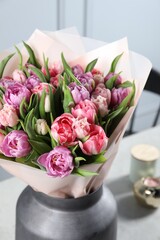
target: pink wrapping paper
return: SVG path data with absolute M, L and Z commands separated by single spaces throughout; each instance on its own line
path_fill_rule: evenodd
M 54 178 L 47 175 L 44 171 L 27 166 L 16 162 L 0 159 L 0 166 L 13 175 L 19 178 L 36 190 L 51 196 L 66 197 L 71 196 L 76 198 L 84 195 L 90 192 L 91 189 L 95 189 L 101 185 L 106 177 L 118 150 L 119 144 L 122 138 L 128 122 L 139 99 L 152 66 L 149 60 L 139 54 L 129 51 L 128 46 L 127 39 L 125 38 L 115 42 L 108 44 L 91 39 L 81 38 L 77 33 L 76 29 L 73 28 L 62 31 L 52 32 L 42 32 L 36 29 L 27 42 L 33 48 L 41 63 L 43 59 L 43 53 L 49 58 L 51 63 L 60 59 L 61 52 L 63 52 L 67 61 L 72 65 L 78 63 L 84 66 L 93 59 L 98 58 L 96 68 L 107 73 L 108 70 L 106 66 L 109 68 L 113 58 L 123 52 L 123 55 L 117 67 L 116 71 L 123 71 L 121 75 L 126 80 L 135 81 L 136 85 L 135 107 L 130 108 L 113 133 L 110 138 L 106 154 L 107 160 L 104 164 L 92 164 L 83 166 L 84 169 L 95 171 L 100 174 L 98 176 L 90 177 L 83 177 L 75 175 L 71 175 L 64 178 Z M 8 64 L 5 70 L 5 74 L 10 75 L 17 66 L 18 64 L 18 57 L 16 53 L 15 55 Z M 84 42 L 90 46 L 95 47 L 95 49 L 86 53 L 85 50 Z M 27 60 L 28 56 L 24 47 L 22 50 L 24 64 Z M 0 60 L 10 53 L 9 51 L 5 51 L 0 54 Z M 96 48 L 95 46 L 104 46 Z

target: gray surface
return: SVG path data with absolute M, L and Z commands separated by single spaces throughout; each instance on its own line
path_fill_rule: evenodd
M 114 195 L 117 202 L 118 208 L 118 240 L 160 240 L 160 230 L 159 226 L 160 214 L 160 209 L 149 209 L 142 206 L 137 202 L 133 194 L 132 188 L 133 186 L 129 180 L 130 164 L 131 159 L 130 154 L 130 150 L 132 146 L 143 143 L 148 144 L 155 145 L 160 151 L 160 124 L 159 126 L 131 136 L 124 138 L 121 143 L 117 157 L 114 161 L 105 184 L 110 188 L 110 189 Z M 160 160 L 158 162 L 157 160 L 156 175 L 160 177 Z
M 139 205 L 133 195 L 132 190 L 132 186 L 129 180 L 130 162 L 130 151 L 131 147 L 137 144 L 142 143 L 152 144 L 160 149 L 160 124 L 159 126 L 131 136 L 124 138 L 120 146 L 118 154 L 116 158 L 113 163 L 112 167 L 108 176 L 105 182 L 106 185 L 110 188 L 116 199 L 118 207 L 118 236 L 117 240 L 160 240 L 160 230 L 159 226 L 160 214 L 160 209 L 153 210 L 145 208 Z M 0 182 L 0 240 L 14 240 L 15 222 L 15 208 L 17 199 L 22 190 L 26 186 L 23 182 L 16 178 L 10 178 Z M 160 161 L 158 161 L 157 168 L 157 175 L 160 176 Z

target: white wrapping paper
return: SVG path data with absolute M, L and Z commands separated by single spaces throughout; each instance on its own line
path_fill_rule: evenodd
M 151 68 L 151 64 L 149 60 L 139 54 L 129 51 L 126 37 L 120 40 L 109 44 L 91 39 L 82 38 L 78 35 L 76 30 L 73 28 L 62 31 L 52 32 L 44 32 L 37 30 L 32 34 L 28 41 L 28 43 L 34 50 L 41 64 L 43 60 L 43 52 L 47 58 L 48 57 L 51 63 L 60 59 L 61 52 L 63 52 L 66 59 L 71 65 L 78 63 L 84 66 L 93 59 L 98 58 L 96 68 L 106 73 L 108 72 L 111 62 L 115 57 L 123 52 L 121 59 L 118 64 L 116 70 L 118 72 L 123 71 L 121 75 L 126 80 L 135 81 L 136 85 L 135 107 L 143 90 L 143 89 Z M 119 144 L 122 138 L 128 122 L 133 112 L 134 107 L 131 107 L 110 137 L 106 154 L 107 160 L 104 164 L 92 164 L 83 166 L 83 168 L 99 173 L 99 176 L 89 177 L 83 177 L 75 175 L 71 175 L 64 178 L 54 178 L 47 175 L 44 171 L 27 166 L 16 162 L 0 159 L 0 165 L 7 171 L 25 182 L 36 190 L 51 196 L 66 197 L 71 196 L 76 198 L 84 195 L 90 192 L 91 189 L 95 189 L 102 184 L 118 151 Z M 8 62 L 4 75 L 10 75 L 15 68 L 17 68 L 18 62 L 18 57 L 17 54 Z M 24 64 L 27 60 L 28 56 L 26 51 L 23 47 L 22 51 Z M 8 50 L 0 54 L 0 60 L 10 53 Z M 84 44 L 90 46 L 92 50 L 86 53 Z

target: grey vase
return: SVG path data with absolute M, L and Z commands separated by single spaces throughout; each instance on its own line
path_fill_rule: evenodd
M 117 209 L 115 200 L 113 196 L 109 190 L 105 187 L 101 187 L 96 191 L 86 196 L 74 199 L 75 198 L 63 199 L 50 197 L 42 193 L 36 192 L 30 187 L 28 186 L 22 193 L 19 198 L 17 203 L 16 212 L 16 240 L 116 240 L 117 224 Z

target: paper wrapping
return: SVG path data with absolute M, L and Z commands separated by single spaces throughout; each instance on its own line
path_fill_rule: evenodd
M 128 47 L 127 38 L 122 39 L 108 44 L 93 39 L 81 38 L 73 27 L 62 31 L 52 32 L 43 32 L 39 30 L 35 30 L 27 42 L 32 47 L 41 63 L 43 63 L 43 53 L 49 58 L 50 64 L 59 61 L 61 53 L 63 52 L 66 59 L 71 65 L 78 63 L 84 66 L 94 59 L 98 57 L 96 68 L 107 74 L 111 63 L 115 57 L 123 52 L 121 59 L 118 64 L 116 70 L 118 72 L 122 71 L 121 76 L 126 80 L 135 81 L 136 87 L 135 106 L 129 109 L 129 110 L 123 118 L 110 137 L 106 153 L 107 161 L 103 164 L 92 164 L 84 165 L 82 168 L 99 173 L 98 176 L 90 177 L 84 177 L 72 174 L 64 178 L 56 178 L 48 176 L 45 171 L 40 170 L 23 164 L 8 160 L 0 159 L 0 166 L 8 172 L 24 181 L 27 184 L 37 191 L 42 192 L 48 195 L 56 197 L 72 197 L 76 198 L 85 195 L 102 184 L 107 175 L 113 161 L 117 153 L 120 142 L 122 138 L 128 122 L 138 101 L 143 89 L 152 66 L 149 60 L 139 54 L 129 51 Z M 8 62 L 4 75 L 11 75 L 14 69 L 16 69 L 18 65 L 18 57 L 17 54 Z M 22 46 L 23 63 L 27 62 L 28 56 L 26 50 Z M 7 50 L 0 54 L 0 60 L 11 52 Z M 85 46 L 92 50 L 88 52 L 85 51 Z

